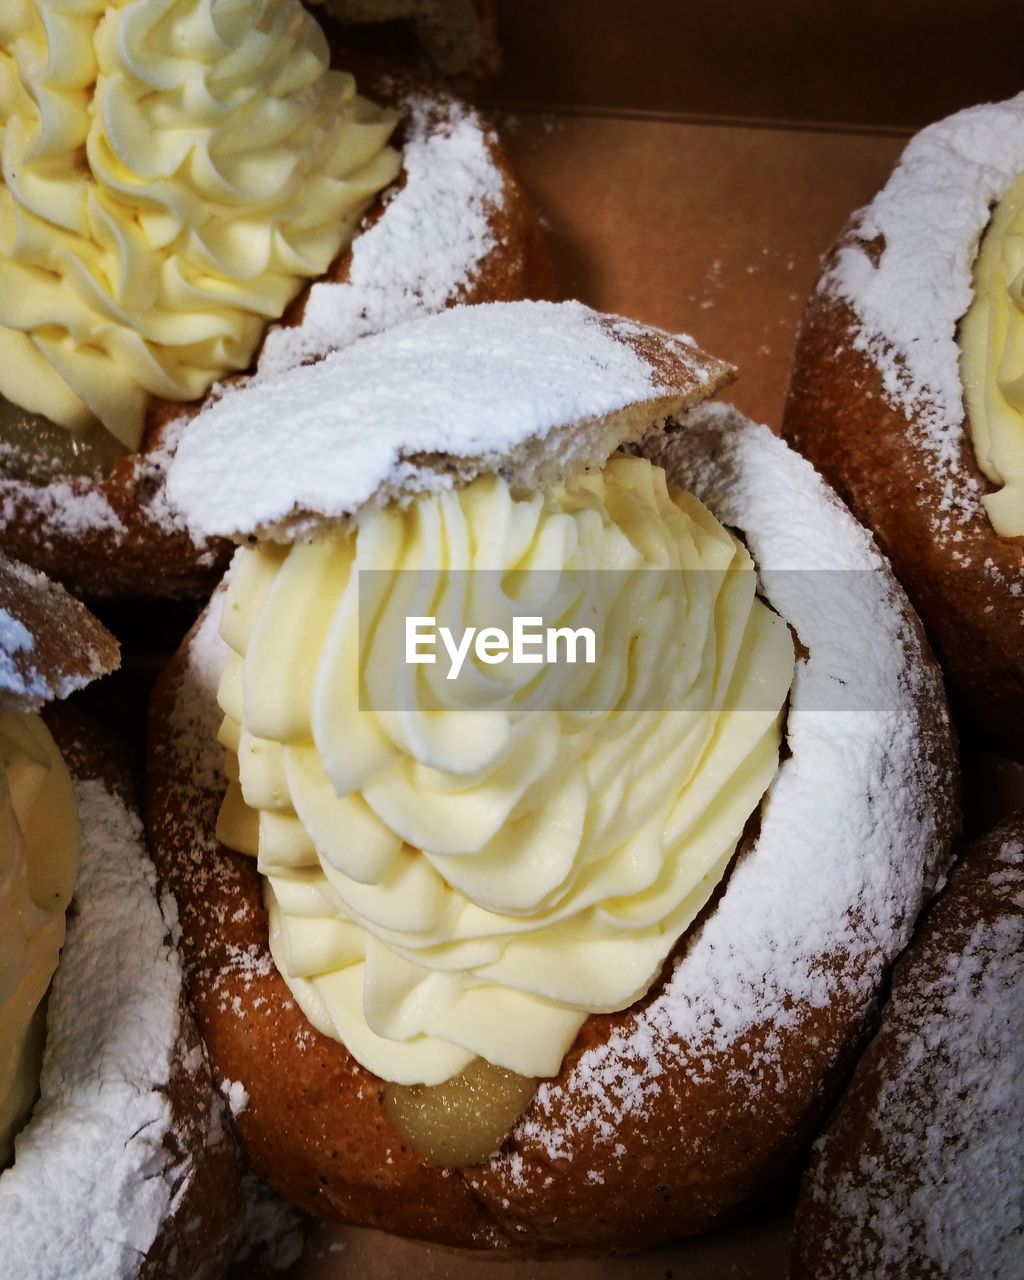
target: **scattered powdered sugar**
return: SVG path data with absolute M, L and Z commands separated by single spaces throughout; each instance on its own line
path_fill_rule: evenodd
M 197 534 L 242 535 L 267 530 L 301 536 L 327 519 L 346 518 L 367 505 L 403 500 L 417 492 L 442 489 L 481 473 L 515 467 L 524 484 L 538 479 L 541 466 L 600 463 L 627 432 L 615 439 L 573 424 L 590 423 L 656 397 L 695 398 L 714 389 L 725 370 L 685 339 L 642 330 L 632 322 L 600 315 L 579 303 L 516 302 L 455 307 L 366 338 L 317 362 L 227 393 L 186 427 L 169 474 L 168 492 Z M 663 378 L 636 347 L 645 341 L 658 341 L 678 365 Z
M 952 797 L 955 780 L 930 762 L 921 740 L 920 698 L 942 715 L 943 695 L 939 674 L 921 668 L 921 644 L 910 627 L 908 607 L 868 536 L 812 469 L 779 439 L 722 404 L 707 404 L 690 411 L 676 432 L 647 438 L 642 451 L 700 497 L 721 520 L 743 533 L 759 571 L 764 596 L 792 627 L 810 655 L 798 661 L 787 724 L 788 750 L 762 806 L 760 834 L 735 865 L 724 893 L 658 995 L 636 1016 L 632 1029 L 582 1053 L 564 1084 L 544 1083 L 537 1092 L 541 1118 L 521 1121 L 516 1137 L 540 1142 L 552 1160 L 571 1154 L 572 1134 L 590 1132 L 611 1148 L 620 1130 L 660 1092 L 665 1071 L 699 1082 L 711 1067 L 710 1058 L 740 1047 L 755 1028 L 797 1026 L 808 1009 L 827 1007 L 841 991 L 866 1010 L 875 998 L 884 970 L 905 945 L 919 909 L 944 869 L 943 816 L 928 798 L 942 787 Z M 770 1032 L 753 1060 L 737 1071 L 736 1089 L 753 1102 L 760 1092 L 787 1088 L 776 1041 Z M 557 1111 L 564 1127 L 555 1130 L 548 1119 Z
M 4 1230 L 4 1272 L 12 1276 L 45 1276 L 50 1280 L 105 1280 L 136 1275 L 160 1225 L 188 1181 L 189 1171 L 176 1166 L 164 1143 L 173 1122 L 166 1092 L 178 1038 L 181 970 L 157 902 L 154 870 L 144 850 L 140 820 L 100 782 L 92 780 L 77 783 L 82 827 L 81 867 L 67 938 L 51 992 L 40 1100 L 29 1123 L 17 1139 L 15 1164 L 0 1176 L 0 1216 Z
M 126 532 L 125 527 L 105 496 L 92 481 L 80 479 L 60 479 L 41 486 L 4 476 L 0 478 L 0 527 L 6 527 L 23 519 L 26 510 L 30 510 L 36 518 L 44 520 L 51 533 L 66 537 L 73 537 L 87 532 L 108 530 L 122 537 Z
M 884 1019 L 886 1076 L 866 1120 L 884 1139 L 863 1152 L 854 1166 L 812 1183 L 813 1198 L 836 1207 L 843 1231 L 856 1230 L 859 1276 L 892 1277 L 914 1274 L 1017 1280 L 1024 1257 L 1024 1095 L 1019 1084 L 1024 1062 L 1024 902 L 1024 843 L 1012 837 L 1004 844 L 987 885 L 998 891 L 1005 910 L 962 927 L 962 947 L 943 955 L 951 940 L 940 930 L 930 948 L 914 953 L 898 976 Z M 844 1254 L 841 1274 L 845 1274 L 845 1247 L 835 1240 L 832 1255 Z
M 993 207 L 1024 168 L 1024 94 L 1005 102 L 968 109 L 928 127 L 912 139 L 885 187 L 855 219 L 856 242 L 844 244 L 819 287 L 848 301 L 860 322 L 853 345 L 876 361 L 887 396 L 919 424 L 923 441 L 940 471 L 958 468 L 964 415 L 956 330 L 972 299 L 972 270 L 980 239 Z M 977 495 L 948 495 L 969 509 L 978 507 Z M 880 236 L 885 246 L 875 266 L 869 246 Z
M 219 1088 L 228 1105 L 233 1116 L 237 1118 L 247 1109 L 249 1102 L 249 1094 L 240 1081 L 232 1081 L 225 1078 L 219 1081 Z
M 504 201 L 504 181 L 491 156 L 486 133 L 478 116 L 459 104 L 413 96 L 398 104 L 409 113 L 408 137 L 403 149 L 403 185 L 390 199 L 383 216 L 354 240 L 348 279 L 340 283 L 323 282 L 312 286 L 300 325 L 274 328 L 268 335 L 259 362 L 256 380 L 272 377 L 421 314 L 442 310 L 475 276 L 483 259 L 495 246 L 490 215 Z
M 22 664 L 15 664 L 14 655 L 30 652 L 34 646 L 33 637 L 24 625 L 4 609 L 0 609 L 0 688 L 14 689 L 27 698 L 46 700 L 49 695 L 48 681 L 36 669 L 22 670 Z
M 232 571 L 230 567 L 189 639 L 188 695 L 175 698 L 170 719 L 170 739 L 172 744 L 188 744 L 193 777 L 197 785 L 204 790 L 218 788 L 223 778 L 224 748 L 218 743 L 218 734 L 223 717 L 217 701 L 217 691 L 229 650 L 220 633 L 223 602 Z
M 151 524 L 167 535 L 186 532 L 186 525 L 181 514 L 168 500 L 166 493 L 167 472 L 188 419 L 183 415 L 165 424 L 161 430 L 157 447 L 136 457 L 134 465 L 135 490 L 141 509 Z M 196 552 L 200 564 L 212 563 L 215 554 L 205 540 L 196 537 Z

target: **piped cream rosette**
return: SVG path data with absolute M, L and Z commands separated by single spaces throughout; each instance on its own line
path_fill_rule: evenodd
M 313 17 L 295 0 L 4 0 L 0 16 L 0 395 L 78 434 L 100 422 L 128 450 L 139 446 L 150 395 L 177 402 L 201 398 L 218 378 L 249 365 L 268 321 L 279 317 L 306 280 L 320 276 L 350 240 L 368 201 L 396 178 L 401 161 L 387 143 L 397 118 L 356 95 L 353 77 L 330 68 L 327 41 Z
M 642 995 L 723 876 L 746 824 L 778 767 L 781 716 L 793 675 L 793 644 L 785 623 L 758 598 L 755 569 L 745 549 L 693 496 L 668 486 L 664 471 L 641 458 L 621 456 L 565 486 L 523 496 L 494 474 L 400 507 L 368 508 L 350 531 L 287 547 L 266 543 L 240 551 L 226 599 L 221 631 L 232 651 L 219 689 L 230 784 L 217 833 L 225 843 L 260 859 L 274 959 L 309 1020 L 382 1078 L 401 1083 L 439 1083 L 478 1056 L 529 1077 L 555 1075 L 588 1013 L 624 1009 Z M 516 612 L 553 614 L 561 627 L 589 622 L 597 632 L 597 663 L 508 669 L 469 658 L 460 679 L 448 683 L 443 664 L 405 666 L 398 655 L 403 617 L 433 612 L 477 626 Z

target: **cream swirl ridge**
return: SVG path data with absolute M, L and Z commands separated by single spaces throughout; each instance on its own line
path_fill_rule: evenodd
M 401 1083 L 437 1083 L 460 1071 L 476 1055 L 526 1076 L 553 1076 L 588 1013 L 625 1008 L 647 990 L 674 944 L 712 894 L 777 766 L 781 712 L 793 674 L 793 646 L 786 625 L 757 598 L 754 568 L 743 546 L 692 496 L 667 485 L 664 471 L 642 459 L 617 456 L 604 469 L 543 495 L 517 496 L 498 476 L 362 516 L 355 532 L 289 548 L 264 546 L 240 552 L 221 625 L 231 651 L 219 691 L 230 782 L 218 831 L 223 842 L 257 856 L 266 882 L 273 956 L 308 1018 L 379 1076 Z M 530 590 L 568 590 L 554 602 L 560 624 L 596 617 L 601 639 L 597 666 L 503 675 L 478 663 L 453 699 L 438 668 L 403 669 L 392 657 L 401 618 L 454 595 L 450 608 L 468 624 L 493 617 L 493 585 L 514 572 L 517 590 L 507 607 L 535 609 Z M 608 590 L 580 593 L 573 583 L 585 573 L 607 574 Z M 397 675 L 408 685 L 390 700 L 369 686 Z M 538 710 L 536 684 L 562 682 Z M 369 591 L 358 587 L 365 570 L 374 570 Z
M 77 872 L 79 836 L 77 807 L 71 780 L 57 747 L 39 715 L 6 712 L 0 716 L 0 980 L 0 1168 L 9 1159 L 15 1133 L 25 1119 L 37 1090 L 43 1039 L 43 1003 L 65 936 L 65 913 L 70 902 Z
M 999 488 L 982 499 L 994 531 L 1002 537 L 1024 537 L 1024 176 L 1017 178 L 997 206 L 983 240 L 974 271 L 974 300 L 960 327 L 961 370 L 970 428 L 978 467 Z
M 249 365 L 267 322 L 280 316 L 306 280 L 320 276 L 351 238 L 367 202 L 397 176 L 400 158 L 387 144 L 396 119 L 358 96 L 352 76 L 330 69 L 324 33 L 296 0 L 13 0 L 0 19 L 0 134 L 4 180 L 0 190 L 0 395 L 77 432 L 99 421 L 128 449 L 138 446 L 150 395 L 182 402 L 201 397 L 218 378 Z

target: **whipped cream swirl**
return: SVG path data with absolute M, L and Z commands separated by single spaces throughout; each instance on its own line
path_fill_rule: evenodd
M 745 548 L 692 496 L 667 485 L 664 471 L 643 459 L 617 456 L 602 470 L 546 494 L 518 496 L 497 476 L 363 516 L 354 532 L 288 548 L 265 545 L 238 553 L 221 626 L 231 650 L 219 690 L 230 783 L 218 830 L 224 843 L 257 856 L 264 876 L 274 959 L 308 1018 L 377 1075 L 401 1083 L 437 1083 L 461 1071 L 475 1055 L 531 1078 L 554 1075 L 588 1013 L 625 1008 L 646 992 L 678 938 L 706 903 L 777 768 L 782 712 L 795 658 L 788 628 L 756 595 L 756 574 Z M 600 661 L 594 667 L 543 671 L 539 678 L 562 681 L 544 709 L 536 709 L 534 666 L 518 683 L 479 661 L 451 695 L 440 667 L 419 666 L 398 676 L 393 651 L 401 617 L 426 612 L 421 595 L 447 604 L 467 625 L 494 620 L 493 584 L 514 570 L 515 606 L 533 611 L 528 592 L 608 570 L 612 591 L 568 592 L 556 603 L 559 626 L 598 621 Z M 378 687 L 390 674 L 407 682 L 399 702 Z M 363 570 L 374 570 L 370 590 L 358 589 Z
M 249 365 L 268 321 L 280 316 L 306 280 L 320 276 L 351 239 L 367 202 L 396 177 L 400 158 L 386 145 L 396 118 L 357 96 L 352 76 L 330 69 L 326 37 L 298 0 L 4 0 L 0 20 L 0 395 L 79 434 L 100 423 L 129 450 L 139 446 L 150 396 L 183 402 L 201 397 L 218 378 Z

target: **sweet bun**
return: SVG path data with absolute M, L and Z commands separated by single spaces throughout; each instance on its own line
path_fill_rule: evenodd
M 1024 1107 L 1019 1082 L 1024 1063 L 1024 819 L 1020 813 L 968 848 L 941 897 L 931 908 L 897 968 L 879 1031 L 858 1065 L 853 1082 L 820 1140 L 803 1182 L 797 1214 L 793 1276 L 817 1280 L 844 1277 L 963 1280 L 1008 1280 L 1019 1275 L 1024 1219 L 1020 1191 L 1024 1175 Z
M 313 1213 L 451 1245 L 512 1251 L 638 1249 L 706 1229 L 767 1191 L 815 1133 L 852 1062 L 887 970 L 945 867 L 957 818 L 955 756 L 940 675 L 903 593 L 867 535 L 805 461 L 767 431 L 722 405 L 693 406 L 730 372 L 682 339 L 570 303 L 459 309 L 371 339 L 307 372 L 330 382 L 339 399 L 311 379 L 311 405 L 323 405 L 337 446 L 318 477 L 293 465 L 303 447 L 327 459 L 314 408 L 289 424 L 297 455 L 280 468 L 292 486 L 248 486 L 260 463 L 216 502 L 201 480 L 245 411 L 271 426 L 278 412 L 274 393 L 225 398 L 183 443 L 170 487 L 197 526 L 244 536 L 336 526 L 369 506 L 497 470 L 527 491 L 600 465 L 618 443 L 649 457 L 743 538 L 758 567 L 763 597 L 791 627 L 799 646 L 781 764 L 720 888 L 682 938 L 647 995 L 622 1012 L 589 1016 L 556 1076 L 541 1083 L 496 1156 L 475 1165 L 450 1168 L 417 1154 L 387 1118 L 383 1082 L 306 1019 L 273 962 L 257 863 L 218 844 L 215 832 L 224 788 L 216 692 L 228 650 L 219 636 L 220 590 L 158 684 L 151 709 L 146 821 L 159 874 L 178 903 L 189 995 L 217 1072 L 241 1082 L 249 1099 L 238 1128 L 254 1168 L 281 1194 Z M 343 388 L 379 360 L 393 372 L 372 432 L 357 433 Z M 617 368 L 616 348 L 633 351 L 640 368 Z M 295 390 L 293 374 L 276 389 L 282 400 Z
M 964 720 L 1014 755 L 1024 750 L 1024 647 L 1021 643 L 1021 593 L 1024 588 L 1024 539 L 997 534 L 983 503 L 995 487 L 979 467 L 963 393 L 957 337 L 972 300 L 972 267 L 993 206 L 1024 169 L 1024 97 L 969 110 L 931 126 L 912 140 L 884 189 L 854 217 L 829 256 L 801 324 L 784 416 L 783 436 L 815 465 L 877 538 L 920 614 L 949 679 Z
M 271 325 L 251 371 L 257 379 L 292 363 L 309 362 L 359 337 L 416 315 L 453 304 L 547 296 L 552 289 L 550 264 L 534 211 L 513 173 L 500 140 L 477 110 L 434 83 L 418 79 L 397 65 L 333 41 L 332 64 L 356 71 L 359 92 L 403 117 L 393 138 L 404 162 L 398 180 L 373 201 L 350 248 L 341 253 L 322 280 L 303 290 L 278 322 Z M 152 399 L 140 450 L 117 459 L 105 477 L 58 474 L 23 478 L 7 467 L 0 469 L 0 543 L 13 556 L 36 566 L 87 598 L 128 597 L 194 598 L 206 595 L 223 571 L 231 550 L 223 540 L 194 541 L 166 499 L 163 482 L 183 425 L 218 393 L 215 386 L 203 402 L 184 404 Z
M 169 937 L 173 923 L 158 903 L 153 869 L 146 853 L 129 770 L 115 745 L 96 726 L 67 706 L 48 705 L 44 717 L 73 783 L 80 829 L 80 861 L 63 949 L 50 987 L 38 1101 L 15 1139 L 14 1162 L 0 1173 L 0 1209 L 5 1269 L 10 1275 L 129 1280 L 225 1275 L 241 1216 L 238 1160 L 224 1104 L 213 1085 L 205 1054 L 183 996 L 180 963 Z M 30 570 L 5 560 L 0 563 L 0 600 L 3 610 L 3 710 L 23 715 L 112 668 L 119 661 L 116 642 L 77 601 Z

